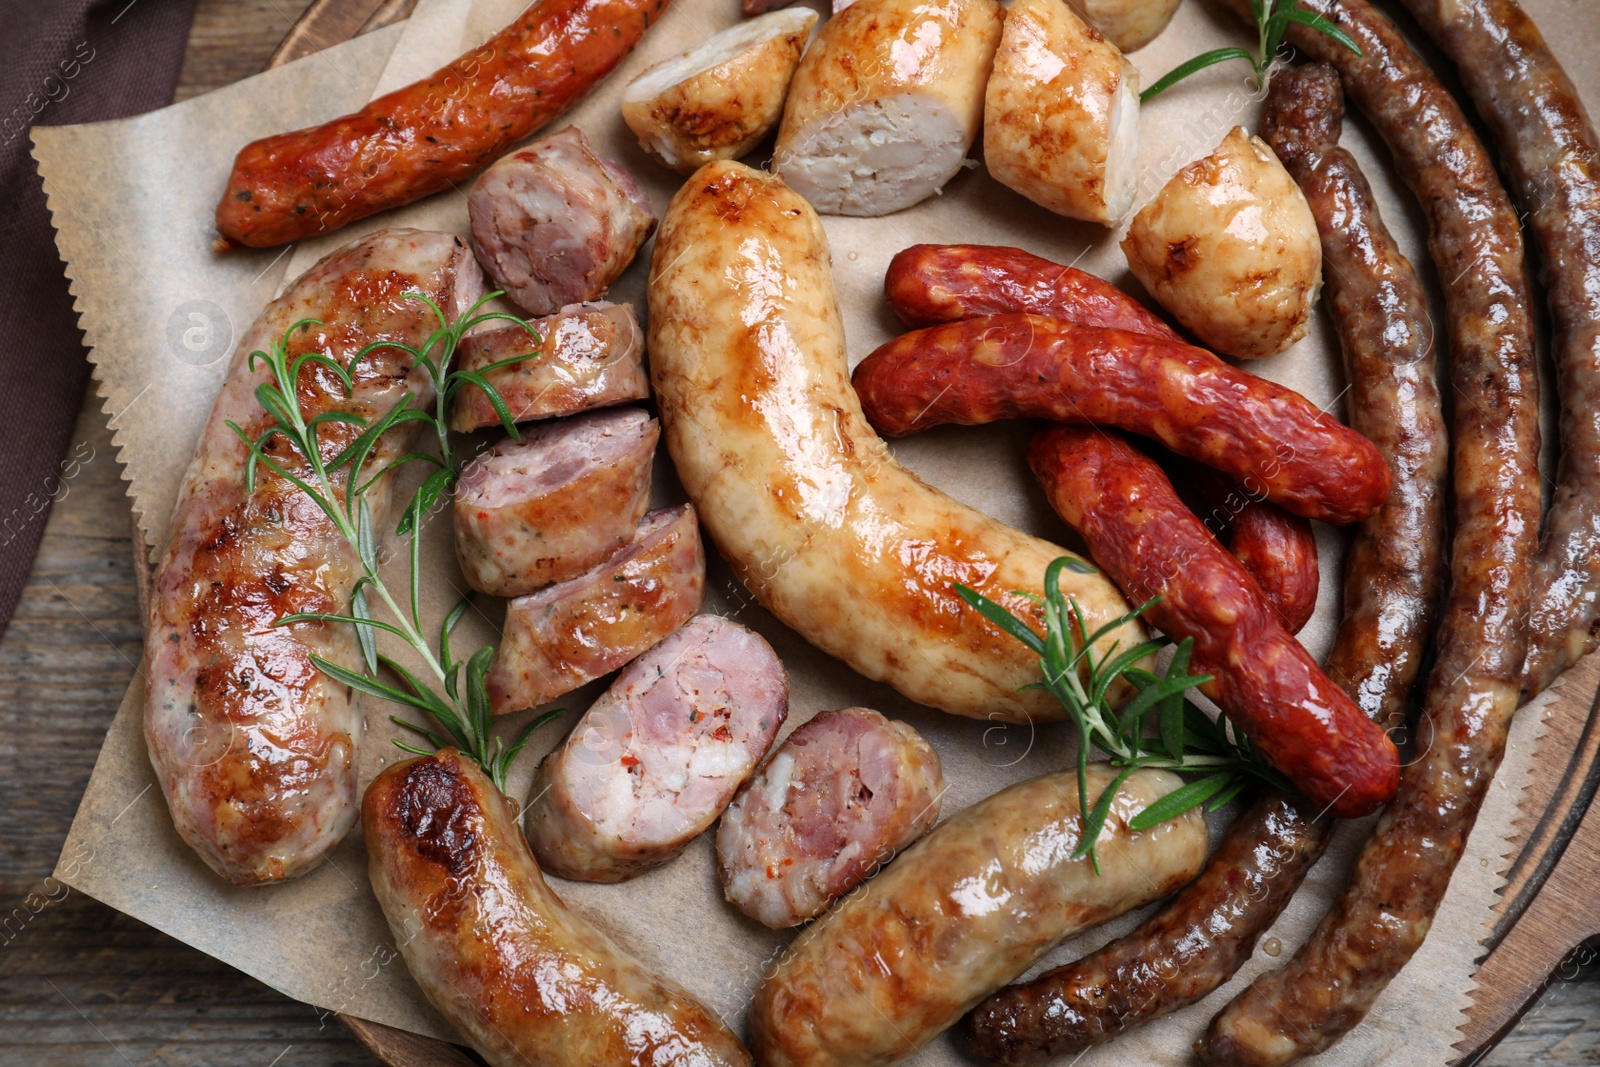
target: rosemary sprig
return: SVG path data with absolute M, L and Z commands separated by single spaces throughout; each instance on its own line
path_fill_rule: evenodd
M 1329 37 L 1358 56 L 1363 55 L 1359 45 L 1324 16 L 1296 7 L 1298 0 L 1250 0 L 1258 31 L 1258 50 L 1256 54 L 1235 46 L 1216 49 L 1191 58 L 1163 76 L 1140 94 L 1140 102 L 1147 102 L 1171 86 L 1199 71 L 1228 60 L 1241 59 L 1252 65 L 1257 88 L 1264 86 L 1269 68 L 1282 47 L 1285 36 L 1291 23 L 1301 24 Z
M 485 392 L 507 433 L 519 440 L 515 422 L 498 390 L 484 377 L 487 372 L 537 357 L 538 335 L 530 324 L 506 313 L 478 311 L 500 293 L 489 293 L 452 324 L 438 304 L 421 292 L 405 294 L 426 304 L 440 325 L 419 348 L 387 339 L 364 346 L 345 367 L 327 353 L 309 351 L 289 359 L 289 342 L 295 333 L 323 323 L 311 318 L 294 323 L 267 351 L 252 351 L 247 360 L 251 372 L 262 362 L 270 369 L 270 380 L 258 384 L 254 395 L 272 422 L 254 439 L 232 420 L 227 425 L 248 445 L 247 492 L 253 492 L 260 465 L 306 493 L 354 550 L 361 567 L 348 613 L 294 613 L 275 620 L 278 626 L 309 622 L 344 623 L 356 627 L 365 673 L 312 654 L 311 660 L 321 672 L 355 690 L 428 713 L 449 739 L 392 715 L 390 720 L 438 748 L 451 743 L 479 762 L 503 792 L 507 770 L 535 731 L 561 712 L 553 711 L 534 719 L 509 745 L 494 735 L 485 679 L 495 652 L 487 645 L 462 662 L 452 658 L 450 636 L 471 602 L 460 600 L 439 626 L 437 655 L 427 640 L 420 602 L 421 566 L 419 534 L 423 518 L 459 478 L 458 459 L 448 431 L 447 412 L 459 389 L 471 385 Z M 429 374 L 434 390 L 433 406 L 414 406 L 410 396 L 377 420 L 334 408 L 306 418 L 297 386 L 305 369 L 318 366 L 334 376 L 348 397 L 354 390 L 354 371 L 369 354 L 386 348 L 404 351 Z M 435 467 L 414 493 L 398 520 L 395 535 L 409 539 L 409 587 L 404 605 L 381 577 L 369 492 L 380 479 L 415 461 Z M 477 325 L 494 320 L 513 321 L 529 331 L 535 351 L 470 371 L 453 367 L 462 337 Z M 399 426 L 426 422 L 435 432 L 438 452 L 411 451 L 375 467 L 374 452 L 384 435 Z M 377 649 L 376 635 L 380 630 L 407 643 L 427 667 L 428 682 Z M 330 423 L 358 427 L 357 436 L 327 459 L 320 430 Z M 298 459 L 278 458 L 268 447 L 281 437 Z M 384 605 L 393 621 L 379 620 L 372 615 L 371 595 Z M 409 753 L 427 752 L 397 739 L 392 742 Z M 380 668 L 399 683 L 380 681 Z
M 1046 571 L 1044 599 L 1030 596 L 1042 609 L 1046 631 L 1042 637 L 1005 607 L 957 583 L 956 592 L 988 620 L 1040 656 L 1043 680 L 1026 687 L 1048 689 L 1061 703 L 1079 732 L 1078 779 L 1080 810 L 1085 812 L 1083 837 L 1073 857 L 1089 856 L 1098 873 L 1099 867 L 1094 847 L 1109 815 L 1111 803 L 1125 780 L 1139 768 L 1158 768 L 1202 776 L 1144 808 L 1129 822 L 1133 830 L 1145 830 L 1203 804 L 1216 809 L 1234 799 L 1253 779 L 1289 790 L 1289 783 L 1223 714 L 1215 722 L 1185 697 L 1188 689 L 1211 681 L 1213 676 L 1188 674 L 1193 638 L 1180 642 L 1163 674 L 1157 676 L 1136 664 L 1172 643 L 1166 639 L 1151 640 L 1120 652 L 1116 641 L 1098 655 L 1094 648 L 1101 639 L 1147 612 L 1160 598 L 1156 597 L 1090 633 L 1079 605 L 1060 590 L 1060 572 L 1096 573 L 1096 568 L 1072 556 L 1054 560 Z M 1087 787 L 1091 746 L 1101 749 L 1121 772 L 1091 805 Z M 1119 712 L 1109 707 L 1108 696 L 1119 677 L 1132 684 L 1138 692 Z

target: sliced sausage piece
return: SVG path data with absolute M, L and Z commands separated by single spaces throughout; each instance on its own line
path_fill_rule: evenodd
M 772 164 L 784 181 L 823 214 L 876 216 L 904 209 L 935 195 L 960 169 L 981 125 L 985 86 L 1000 37 L 1003 8 L 994 0 L 858 0 L 826 22 L 805 54 L 793 80 Z
M 748 915 L 775 930 L 797 925 L 822 912 L 829 904 L 864 881 L 937 822 L 944 787 L 940 759 L 932 746 L 907 724 L 889 720 L 876 711 L 859 707 L 821 713 L 795 730 L 737 798 L 722 819 L 717 835 L 718 873 L 726 899 Z
M 1296 392 L 1233 367 L 1204 350 L 1159 337 L 1098 328 L 1032 315 L 1008 314 L 947 324 L 908 333 L 881 346 L 857 365 L 852 378 L 867 418 L 883 434 L 901 436 L 944 423 L 981 424 L 1004 418 L 1035 417 L 1120 428 L 1156 438 L 1173 451 L 1262 486 L 1267 497 L 1298 515 L 1336 524 L 1360 521 L 1381 508 L 1390 488 L 1389 470 L 1374 445 Z
M 789 86 L 818 14 L 807 8 L 772 13 L 737 24 L 710 37 L 688 51 L 652 67 L 629 84 L 622 95 L 622 116 L 645 152 L 664 165 L 687 175 L 711 160 L 737 158 L 751 151 L 780 121 Z
M 356 552 L 309 496 L 261 464 L 252 489 L 247 477 L 249 452 L 230 422 L 257 439 L 273 422 L 254 392 L 272 373 L 248 354 L 277 344 L 297 321 L 318 320 L 286 338 L 288 357 L 319 351 L 348 365 L 366 344 L 382 339 L 418 348 L 438 325 L 427 305 L 405 294 L 422 292 L 453 319 L 481 295 L 482 277 L 463 242 L 449 234 L 385 229 L 329 254 L 267 306 L 242 339 L 184 478 L 170 524 L 170 539 L 154 577 L 146 629 L 144 730 L 151 762 L 179 834 L 213 870 L 236 884 L 255 884 L 299 876 L 318 864 L 354 824 L 364 717 L 349 688 L 316 669 L 313 655 L 358 670 L 360 658 L 354 627 L 316 621 L 276 627 L 275 620 L 293 613 L 345 613 L 362 568 Z M 306 418 L 342 411 L 374 422 L 401 404 L 432 404 L 431 379 L 402 348 L 377 348 L 356 366 L 349 394 L 321 372 L 302 375 L 299 396 Z M 368 476 L 408 451 L 415 422 L 383 436 L 372 454 Z M 318 436 L 328 463 L 361 431 L 348 423 L 324 422 Z M 367 492 L 377 530 L 390 501 L 387 475 Z M 278 437 L 269 450 L 289 470 L 304 473 L 300 458 Z
M 1159 467 L 1121 437 L 1096 428 L 1055 426 L 1034 436 L 1028 460 L 1057 513 L 1084 538 L 1093 557 L 1135 603 L 1160 595 L 1147 614 L 1153 624 L 1175 640 L 1194 638 L 1190 670 L 1215 677 L 1202 688 L 1305 796 L 1337 817 L 1352 818 L 1372 813 L 1393 797 L 1399 780 L 1399 760 L 1393 741 L 1327 678 L 1309 654 L 1283 627 L 1249 575 L 1184 505 Z
M 580 576 L 509 601 L 499 649 L 486 682 L 493 712 L 498 715 L 538 706 L 618 668 L 667 637 L 696 613 L 704 596 L 705 560 L 696 514 L 691 505 L 652 511 L 641 523 L 632 542 L 601 565 Z
M 1139 73 L 1122 53 L 1061 0 L 1013 0 L 1005 18 L 1001 41 L 984 96 L 984 162 L 993 178 L 1048 210 L 1072 218 L 1112 225 L 1131 209 L 1136 190 L 1139 104 Z
M 1350 886 L 1287 967 L 1261 975 L 1215 1017 L 1196 1049 L 1207 1064 L 1285 1064 L 1328 1048 L 1363 1019 L 1373 1002 L 1424 941 L 1504 751 L 1509 722 L 1519 702 L 1540 508 L 1538 389 L 1520 223 L 1488 155 L 1459 106 L 1394 26 L 1364 0 L 1302 0 L 1302 6 L 1331 20 L 1357 41 L 1360 57 L 1318 34 L 1290 27 L 1294 47 L 1339 69 L 1348 98 L 1364 110 L 1429 218 L 1429 248 L 1444 284 L 1453 406 L 1451 444 L 1456 519 L 1447 596 L 1440 611 L 1434 664 L 1427 680 L 1419 722 L 1425 725 L 1397 795 L 1358 859 Z
M 477 180 L 468 199 L 474 247 L 493 283 L 531 315 L 547 315 L 567 305 L 601 297 L 634 258 L 657 224 L 649 203 L 632 177 L 618 163 L 598 157 L 581 131 L 571 125 L 497 161 Z
M 630 543 L 648 506 L 651 471 L 660 425 L 641 409 L 618 409 L 579 416 L 536 429 L 519 442 L 506 438 L 464 468 L 454 496 L 455 554 L 469 586 L 480 591 L 503 597 L 521 596 L 549 584 L 573 578 L 600 564 Z
M 989 993 L 1020 976 L 1058 942 L 1172 892 L 1196 875 L 1205 857 L 1209 835 L 1197 809 L 1138 833 L 1127 826 L 1135 815 L 1182 784 L 1175 774 L 1142 768 L 1118 789 L 1097 843 L 1099 874 L 1086 858 L 1071 859 L 1082 834 L 1076 770 L 1041 776 L 1010 787 L 947 820 L 900 856 L 861 893 L 854 894 L 800 934 L 757 989 L 749 1016 L 751 1047 L 762 1067 L 886 1067 L 918 1051 Z M 1117 773 L 1104 763 L 1089 764 L 1088 796 L 1096 799 Z
M 914 329 L 1004 313 L 1029 313 L 1085 325 L 1123 330 L 1178 342 L 1183 339 L 1159 317 L 1122 290 L 1092 274 L 1007 246 L 917 244 L 904 249 L 892 259 L 885 276 L 886 301 L 905 325 Z
M 461 185 L 475 172 L 558 115 L 607 75 L 630 51 L 667 6 L 667 0 L 538 0 L 495 37 L 429 76 L 375 100 L 360 111 L 315 127 L 259 139 L 240 150 L 215 216 L 223 247 L 276 245 L 327 232 L 374 213 Z
M 678 984 L 651 971 L 566 907 L 545 881 L 518 828 L 514 807 L 475 764 L 450 748 L 386 768 L 367 789 L 362 810 L 371 884 L 406 966 L 431 1003 L 493 1067 L 593 1067 L 600 1064 L 648 1064 L 652 1067 L 751 1067 L 750 1055 L 719 1017 Z
M 1087 21 L 1102 33 L 1124 53 L 1132 52 L 1149 43 L 1168 25 L 1177 9 L 1180 0 L 1077 0 L 1076 7 L 1082 11 Z
M 701 615 L 633 661 L 576 725 L 568 740 L 545 757 L 534 779 L 525 823 L 530 844 L 543 869 L 562 877 L 595 882 L 620 882 L 670 860 L 717 819 L 772 746 L 788 711 L 788 683 L 782 663 L 762 636 L 719 616 Z
M 463 339 L 458 352 L 458 367 L 475 371 L 506 360 L 530 354 L 534 357 L 482 373 L 503 399 L 514 422 L 532 421 L 649 397 L 649 382 L 643 366 L 643 334 L 631 305 L 596 302 L 567 306 L 554 315 L 532 321 L 533 333 L 514 325 L 473 333 Z M 484 392 L 469 383 L 456 394 L 451 413 L 451 428 L 462 433 L 502 424 L 499 415 Z

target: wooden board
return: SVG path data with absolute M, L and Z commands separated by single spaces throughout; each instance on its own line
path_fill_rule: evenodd
M 1600 784 L 1600 714 L 1600 653 L 1595 653 L 1570 671 L 1548 713 L 1550 724 L 1536 757 L 1533 777 L 1526 787 L 1513 850 L 1517 854 L 1499 904 L 1461 1041 L 1459 1065 L 1467 1067 L 1483 1058 L 1514 1025 L 1556 974 L 1585 954 L 1584 941 L 1600 935 L 1600 811 L 1590 804 Z M 280 65 L 406 17 L 416 0 L 314 0 L 274 53 L 270 66 Z M 374 1056 L 392 1067 L 469 1067 L 482 1061 L 457 1046 L 358 1019 L 339 1016 L 349 1032 Z M 139 554 L 135 569 L 142 602 L 149 583 L 148 551 Z M 134 545 L 143 542 L 135 530 Z

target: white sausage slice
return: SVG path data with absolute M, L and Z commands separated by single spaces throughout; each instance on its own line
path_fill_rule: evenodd
M 566 742 L 544 759 L 534 780 L 526 823 L 529 841 L 543 869 L 562 877 L 599 882 L 620 882 L 671 859 L 714 822 L 771 747 L 788 711 L 788 685 L 783 666 L 768 643 L 756 633 L 718 616 L 701 615 L 633 662 L 586 713 Z
M 778 930 L 805 922 L 869 877 L 937 821 L 943 787 L 942 767 L 936 751 L 910 725 L 889 720 L 874 710 L 859 707 L 823 712 L 795 730 L 723 815 L 717 835 L 719 877 L 728 901 L 767 926 Z
M 651 470 L 660 425 L 640 409 L 613 409 L 560 421 L 529 432 L 520 443 L 506 438 L 464 468 L 454 500 L 455 547 L 464 578 L 474 589 L 499 596 L 521 596 L 547 585 L 575 577 L 601 563 L 630 542 L 648 506 Z
M 468 199 L 475 252 L 493 282 L 531 315 L 547 315 L 568 304 L 600 298 L 633 259 L 657 223 L 643 192 L 623 167 L 596 154 L 581 131 L 571 125 L 497 161 L 479 177 Z
M 664 165 L 687 175 L 710 160 L 737 158 L 751 151 L 781 119 L 787 90 L 818 14 L 804 7 L 772 12 L 738 24 L 708 38 L 696 47 L 653 66 L 625 87 L 621 113 L 645 152 Z
M 959 171 L 981 123 L 984 90 L 1000 34 L 1003 10 L 995 0 L 858 0 L 825 24 L 802 60 L 793 82 L 772 162 L 787 184 L 825 214 L 870 216 L 902 210 L 934 195 Z
M 1014 0 L 1009 10 L 985 98 L 984 159 L 992 177 L 1046 208 L 1069 218 L 1112 224 L 1131 208 L 1136 189 L 1139 74 L 1122 53 L 1061 0 Z

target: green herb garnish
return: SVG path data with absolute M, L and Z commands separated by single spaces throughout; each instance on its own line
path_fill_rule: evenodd
M 484 378 L 486 372 L 537 357 L 537 350 L 471 371 L 451 367 L 463 335 L 483 322 L 506 319 L 528 329 L 535 350 L 540 339 L 530 324 L 506 313 L 477 313 L 497 292 L 486 295 L 454 323 L 423 292 L 405 294 L 428 305 L 440 325 L 420 348 L 394 341 L 378 341 L 363 347 L 346 367 L 326 353 L 311 351 L 289 360 L 288 341 L 299 330 L 323 324 L 311 318 L 294 323 L 268 350 L 251 352 L 247 364 L 252 372 L 260 361 L 270 367 L 271 380 L 257 385 L 254 395 L 273 423 L 255 439 L 230 420 L 227 425 L 248 445 L 247 492 L 253 492 L 259 463 L 307 494 L 354 550 L 363 570 L 353 591 L 349 614 L 297 613 L 277 619 L 275 626 L 306 622 L 339 622 L 356 626 L 365 674 L 312 654 L 311 660 L 320 671 L 352 689 L 426 712 L 440 725 L 452 744 L 478 762 L 503 792 L 507 770 L 534 731 L 561 712 L 553 711 L 534 719 L 509 746 L 494 735 L 485 679 L 495 652 L 487 645 L 462 662 L 452 658 L 449 637 L 471 602 L 461 600 L 440 624 L 437 655 L 427 642 L 420 604 L 420 530 L 423 518 L 459 477 L 457 456 L 448 432 L 448 408 L 460 389 L 470 384 L 484 391 L 508 434 L 520 440 L 515 422 L 497 389 Z M 404 351 L 430 375 L 435 393 L 433 407 L 413 406 L 411 396 L 374 422 L 352 412 L 332 409 L 306 419 L 297 387 L 304 369 L 320 366 L 352 394 L 356 366 L 372 352 L 387 348 Z M 368 493 L 380 479 L 417 460 L 436 467 L 416 490 L 397 524 L 396 535 L 409 538 L 409 592 L 404 606 L 382 579 Z M 373 454 L 384 434 L 406 423 L 426 423 L 436 432 L 438 453 L 411 451 L 372 470 Z M 395 635 L 417 652 L 433 679 L 428 683 L 377 649 L 376 631 Z M 358 427 L 358 435 L 329 459 L 323 456 L 322 426 L 335 423 Z M 391 715 L 391 721 L 439 748 L 447 743 L 431 731 Z M 268 447 L 281 436 L 299 461 L 275 458 Z M 369 593 L 384 604 L 393 621 L 373 618 Z M 396 740 L 392 742 L 407 752 L 427 755 L 427 751 Z M 379 680 L 380 667 L 398 680 L 398 686 Z
M 1157 596 L 1089 634 L 1080 607 L 1060 590 L 1059 577 L 1064 568 L 1080 573 L 1098 573 L 1092 565 L 1071 556 L 1054 560 L 1046 571 L 1043 600 L 1023 593 L 1042 607 L 1046 631 L 1043 637 L 1003 606 L 958 583 L 956 592 L 993 624 L 1040 655 L 1043 680 L 1025 688 L 1047 689 L 1060 701 L 1079 731 L 1078 776 L 1080 810 L 1085 812 L 1083 837 L 1072 858 L 1089 857 L 1099 873 L 1095 848 L 1117 790 L 1139 768 L 1157 768 L 1202 775 L 1145 808 L 1129 822 L 1133 830 L 1145 830 L 1203 804 L 1215 809 L 1234 799 L 1253 779 L 1287 790 L 1291 785 L 1223 715 L 1214 721 L 1186 698 L 1187 690 L 1213 680 L 1213 676 L 1188 674 L 1193 638 L 1183 639 L 1160 677 L 1135 665 L 1172 643 L 1165 639 L 1152 640 L 1118 653 L 1118 641 L 1097 655 L 1094 645 L 1123 625 L 1138 618 L 1161 599 Z M 1091 746 L 1101 749 L 1120 773 L 1091 806 L 1087 788 Z M 1119 677 L 1131 683 L 1138 693 L 1119 711 L 1111 709 L 1108 696 Z
M 1258 51 L 1256 55 L 1236 46 L 1216 49 L 1194 57 L 1170 71 L 1140 94 L 1140 102 L 1147 102 L 1166 89 L 1195 73 L 1216 64 L 1241 58 L 1252 66 L 1257 88 L 1264 86 L 1269 68 L 1279 52 L 1290 24 L 1295 23 L 1305 26 L 1332 39 L 1359 57 L 1363 53 L 1356 42 L 1325 17 L 1296 6 L 1297 0 L 1250 0 L 1258 31 Z

